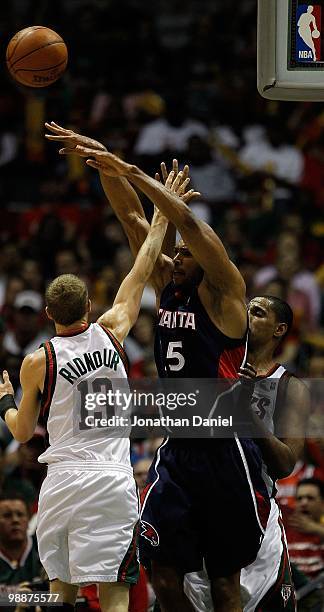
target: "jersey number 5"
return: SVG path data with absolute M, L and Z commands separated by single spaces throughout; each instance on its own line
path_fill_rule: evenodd
M 170 364 L 169 365 L 169 369 L 172 371 L 179 371 L 184 367 L 185 363 L 185 359 L 181 352 L 175 349 L 182 349 L 182 341 L 178 341 L 176 342 L 169 342 L 168 346 L 167 355 L 167 359 L 171 359 L 176 360 L 176 363 Z

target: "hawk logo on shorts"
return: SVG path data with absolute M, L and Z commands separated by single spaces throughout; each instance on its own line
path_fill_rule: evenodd
M 141 520 L 141 524 L 142 530 L 140 535 L 142 536 L 150 542 L 152 546 L 158 546 L 159 544 L 159 536 L 157 532 L 152 525 L 145 521 Z
M 285 608 L 288 602 L 288 601 L 292 594 L 292 586 L 288 584 L 283 584 L 281 588 L 281 595 L 284 601 L 284 606 Z

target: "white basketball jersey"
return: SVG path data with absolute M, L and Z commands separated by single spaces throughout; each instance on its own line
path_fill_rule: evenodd
M 278 364 L 273 371 L 266 376 L 257 378 L 254 388 L 252 399 L 252 408 L 257 415 L 263 422 L 267 430 L 274 434 L 275 426 L 274 421 L 274 417 L 276 409 L 280 410 L 280 396 L 284 400 L 286 387 L 285 383 L 290 375 L 282 365 Z M 274 489 L 274 482 L 267 470 L 267 466 L 263 463 L 263 476 L 269 492 L 272 496 Z
M 50 447 L 39 457 L 39 462 L 50 464 L 63 461 L 78 463 L 83 462 L 99 462 L 120 468 L 130 466 L 130 446 L 129 439 L 130 427 L 99 426 L 89 427 L 86 420 L 88 416 L 102 419 L 123 414 L 122 407 L 105 403 L 90 409 L 86 407 L 87 403 L 85 399 L 99 393 L 107 396 L 107 391 L 119 389 L 125 392 L 129 390 L 127 379 L 128 362 L 124 350 L 111 332 L 97 322 L 83 327 L 70 335 L 55 336 L 51 341 L 44 344 L 46 356 L 46 373 L 42 401 L 42 413 L 47 417 L 47 426 Z

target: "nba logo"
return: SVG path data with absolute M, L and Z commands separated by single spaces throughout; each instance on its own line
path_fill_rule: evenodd
M 296 26 L 296 60 L 299 62 L 316 62 L 321 61 L 321 6 L 317 5 L 302 4 L 297 7 Z

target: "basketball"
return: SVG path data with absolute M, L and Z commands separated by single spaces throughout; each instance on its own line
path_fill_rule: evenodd
M 313 38 L 315 39 L 319 38 L 320 35 L 320 31 L 318 30 L 313 30 L 312 35 Z
M 6 61 L 9 72 L 16 81 L 26 86 L 39 88 L 48 86 L 56 81 L 63 73 L 66 67 L 68 59 L 68 53 L 67 48 L 61 36 L 54 31 L 44 26 L 31 26 L 16 33 L 9 42 L 6 53 Z

